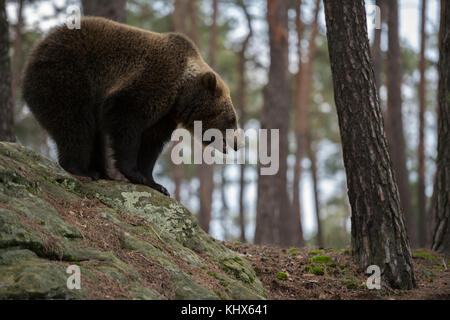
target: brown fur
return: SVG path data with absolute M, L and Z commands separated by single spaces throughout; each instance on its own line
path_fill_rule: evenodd
M 203 129 L 216 128 L 221 130 L 237 128 L 236 114 L 230 98 L 229 91 L 220 77 L 204 62 L 192 41 L 180 34 L 171 33 L 161 34 L 147 31 L 117 23 L 103 18 L 88 17 L 81 20 L 81 29 L 70 30 L 64 26 L 57 27 L 38 43 L 31 53 L 25 70 L 23 87 L 25 100 L 33 113 L 57 144 L 59 161 L 62 167 L 71 173 L 95 178 L 107 176 L 105 164 L 105 140 L 109 137 L 118 169 L 130 182 L 146 184 L 166 194 L 165 188 L 154 182 L 152 173 L 155 162 L 164 145 L 170 138 L 172 132 L 179 123 L 190 130 L 194 120 L 203 120 Z

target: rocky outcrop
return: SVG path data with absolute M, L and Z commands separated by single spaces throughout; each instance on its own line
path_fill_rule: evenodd
M 248 260 L 228 249 L 200 229 L 196 220 L 188 210 L 173 200 L 147 187 L 123 182 L 101 180 L 93 182 L 88 179 L 79 179 L 67 173 L 56 164 L 23 147 L 9 143 L 0 143 L 0 299 L 234 299 L 264 299 L 266 295 Z M 72 274 L 67 272 L 68 266 L 78 266 L 81 274 L 81 289 L 69 289 L 67 283 Z

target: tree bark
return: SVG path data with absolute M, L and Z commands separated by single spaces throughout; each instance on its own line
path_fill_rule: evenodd
M 9 56 L 9 35 L 8 22 L 6 12 L 6 7 L 5 0 L 0 0 L 0 141 L 8 141 L 13 142 L 15 141 L 14 128 L 14 106 L 12 97 L 11 76 Z
M 119 22 L 124 23 L 126 19 L 126 9 L 125 11 L 126 0 L 113 0 L 115 1 L 107 0 L 98 0 L 94 1 L 90 0 L 82 0 L 83 11 L 84 15 L 89 16 L 99 16 L 103 17 Z
M 247 97 L 246 65 L 247 60 L 246 57 L 246 53 L 249 42 L 253 34 L 252 19 L 248 11 L 245 2 L 241 0 L 237 3 L 244 13 L 247 22 L 248 32 L 241 45 L 241 47 L 238 53 L 238 87 L 237 98 L 240 114 L 240 121 L 241 125 L 244 125 L 247 119 L 246 113 Z M 245 221 L 245 209 L 244 196 L 246 184 L 245 181 L 245 175 L 246 165 L 244 163 L 240 165 L 239 210 L 240 238 L 241 242 L 246 242 Z
M 172 17 L 172 27 L 174 32 L 186 32 L 186 27 L 185 18 L 187 13 L 186 0 L 175 0 L 174 5 L 174 9 Z M 181 165 L 171 163 L 171 170 L 172 178 L 174 182 L 174 195 L 175 199 L 179 202 L 181 201 L 181 188 L 182 182 L 184 175 L 184 167 Z M 172 149 L 177 143 L 172 143 L 170 149 L 171 154 Z
M 201 227 L 205 232 L 209 232 L 209 228 L 212 215 L 212 206 L 214 187 L 214 165 L 210 165 L 203 163 L 198 168 L 198 177 L 200 181 L 199 193 L 200 201 L 199 223 Z M 217 21 L 218 5 L 217 0 L 213 0 L 212 23 L 209 34 L 210 38 L 210 42 L 208 62 L 211 68 L 215 70 L 216 58 L 217 34 Z M 189 0 L 189 7 L 191 26 L 190 35 L 194 42 L 199 46 L 199 41 L 197 17 L 197 9 L 195 0 Z
M 322 229 L 321 217 L 320 200 L 318 186 L 318 178 L 317 167 L 316 150 L 314 144 L 313 137 L 312 139 L 312 134 L 309 129 L 309 132 L 307 133 L 306 146 L 311 166 L 310 168 L 313 182 L 314 201 L 315 207 L 315 212 L 317 228 L 317 244 L 319 248 L 324 248 L 325 244 Z
M 179 32 L 185 32 L 185 26 L 186 28 L 185 20 L 187 8 L 186 7 L 186 0 L 175 0 L 174 3 L 174 9 L 172 17 L 172 27 L 174 31 Z
M 417 234 L 415 219 L 412 207 L 409 180 L 409 174 L 406 161 L 406 145 L 404 136 L 402 112 L 402 92 L 401 88 L 402 84 L 401 55 L 399 42 L 398 19 L 398 5 L 397 0 L 386 0 L 386 4 L 388 8 L 388 15 L 387 19 L 388 25 L 388 42 L 387 65 L 387 89 L 388 93 L 386 126 L 388 131 L 387 137 L 390 155 L 393 163 L 394 171 L 398 185 L 403 212 L 405 216 L 408 235 L 412 246 L 415 246 L 417 242 L 416 238 Z
M 299 59 L 298 73 L 296 79 L 295 110 L 295 126 L 297 147 L 296 154 L 296 161 L 294 167 L 293 190 L 294 194 L 293 199 L 293 207 L 300 222 L 292 221 L 298 229 L 297 233 L 299 234 L 298 245 L 302 247 L 304 243 L 302 234 L 301 217 L 300 192 L 301 162 L 303 157 L 305 146 L 307 143 L 308 125 L 309 119 L 308 114 L 311 101 L 311 92 L 312 88 L 314 60 L 316 55 L 316 39 L 318 31 L 318 16 L 320 9 L 320 1 L 316 0 L 314 18 L 311 24 L 311 28 L 309 40 L 308 55 L 307 53 L 308 60 L 305 64 Z M 302 30 L 303 28 L 300 15 L 300 8 L 298 4 L 297 9 L 297 20 L 296 24 L 297 28 L 298 46 L 298 55 L 301 56 L 301 50 L 300 45 Z M 320 245 L 323 246 L 323 240 L 319 231 L 318 232 Z M 318 229 L 320 229 L 320 221 L 318 221 Z
M 279 222 L 291 221 L 294 214 L 287 192 L 287 166 L 288 146 L 289 98 L 290 93 L 289 86 L 288 63 L 288 1 L 267 0 L 267 19 L 269 27 L 270 61 L 269 80 L 264 90 L 264 103 L 261 118 L 261 128 L 266 129 L 279 129 L 279 171 L 274 175 L 259 175 L 258 188 L 257 217 L 255 235 L 255 243 L 269 243 L 287 246 L 295 244 L 298 238 L 292 224 L 283 224 Z M 268 137 L 268 153 L 272 152 L 272 146 L 278 141 L 270 141 L 270 131 Z
M 440 30 L 439 33 L 439 48 L 440 54 L 438 67 L 439 77 L 439 81 L 438 98 L 439 102 L 438 117 L 438 150 L 436 180 L 436 189 L 437 195 L 435 211 L 436 217 L 436 223 L 434 232 L 432 249 L 435 250 L 450 253 L 450 154 L 450 53 L 450 4 L 445 0 L 441 0 Z
M 13 44 L 13 48 L 12 71 L 12 96 L 13 104 L 16 105 L 16 95 L 20 80 L 21 69 L 22 49 L 22 40 L 23 36 L 22 31 L 24 22 L 23 15 L 23 8 L 24 0 L 19 0 L 18 3 L 17 18 L 17 22 L 15 26 L 15 38 Z
M 395 288 L 409 289 L 415 287 L 415 283 L 411 253 L 407 236 L 397 187 L 389 155 L 371 58 L 367 33 L 366 14 L 363 0 L 324 0 L 328 43 L 334 88 L 334 94 L 338 117 L 347 179 L 348 193 L 352 211 L 352 252 L 355 261 L 363 271 L 370 265 L 376 265 L 380 267 L 383 281 Z
M 425 121 L 426 99 L 426 83 L 425 72 L 426 68 L 425 51 L 426 33 L 425 35 L 426 13 L 426 0 L 422 0 L 421 5 L 421 21 L 420 36 L 421 40 L 419 68 L 420 73 L 419 92 L 418 91 L 419 99 L 419 132 L 418 155 L 418 207 L 419 211 L 418 218 L 418 244 L 421 248 L 426 246 L 427 221 L 426 216 L 425 176 L 425 152 L 424 148 L 425 132 Z
M 301 56 L 302 54 L 301 43 L 304 27 L 301 16 L 301 10 L 302 0 L 298 0 L 295 2 L 296 20 L 297 45 L 298 65 L 298 71 L 295 80 L 295 108 L 296 120 L 295 124 L 296 142 L 297 145 L 295 157 L 293 184 L 293 208 L 294 212 L 300 219 L 299 225 L 298 244 L 299 248 L 304 246 L 303 231 L 301 219 L 302 215 L 300 196 L 301 192 L 300 183 L 300 179 L 302 171 L 301 160 L 302 160 L 303 140 L 299 128 L 297 118 L 301 118 L 298 114 L 301 110 L 300 106 L 302 85 L 301 86 L 302 78 L 302 65 Z

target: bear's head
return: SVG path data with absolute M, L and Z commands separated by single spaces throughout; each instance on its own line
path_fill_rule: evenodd
M 194 78 L 185 85 L 178 100 L 179 108 L 183 111 L 180 118 L 180 121 L 184 127 L 194 133 L 194 121 L 201 121 L 202 127 L 202 137 L 208 129 L 215 129 L 219 130 L 223 139 L 220 143 L 214 141 L 215 136 L 211 137 L 211 141 L 202 141 L 206 146 L 212 142 L 219 151 L 226 153 L 227 145 L 237 151 L 242 146 L 241 137 L 238 127 L 238 118 L 230 96 L 230 91 L 220 76 L 211 70 L 207 70 L 197 74 Z

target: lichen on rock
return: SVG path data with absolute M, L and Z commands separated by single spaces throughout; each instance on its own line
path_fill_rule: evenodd
M 201 230 L 196 220 L 188 210 L 175 201 L 147 187 L 123 182 L 101 180 L 93 182 L 71 176 L 55 163 L 17 144 L 0 142 L 0 299 L 236 299 L 264 299 L 266 294 L 250 263 Z M 70 265 L 78 265 L 81 272 L 81 290 L 70 289 L 66 286 L 69 275 L 65 269 Z

